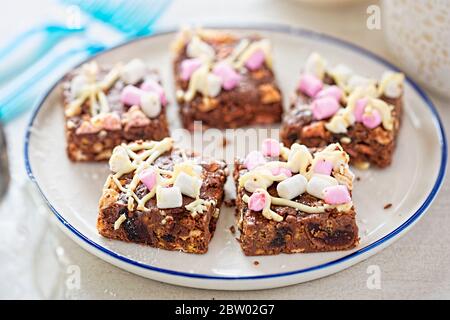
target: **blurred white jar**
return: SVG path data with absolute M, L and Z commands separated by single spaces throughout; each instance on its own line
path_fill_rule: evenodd
M 430 89 L 450 98 L 450 0 L 383 0 L 381 13 L 383 31 L 389 47 L 401 67 L 411 76 Z

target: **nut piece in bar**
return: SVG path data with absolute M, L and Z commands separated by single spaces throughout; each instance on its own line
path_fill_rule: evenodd
M 187 153 L 183 150 L 173 147 L 173 141 L 170 137 L 159 141 L 140 141 L 116 146 L 109 161 L 111 172 L 106 181 L 99 204 L 99 213 L 97 223 L 97 229 L 102 236 L 123 241 L 139 243 L 158 248 L 199 254 L 207 252 L 209 243 L 214 233 L 224 195 L 224 185 L 228 174 L 226 164 L 221 161 L 203 158 Z
M 166 113 L 167 101 L 158 73 L 150 69 L 141 59 L 134 59 L 125 64 L 119 63 L 111 67 L 100 66 L 94 61 L 85 64 L 69 73 L 66 77 L 63 84 L 63 90 L 65 117 L 65 126 L 68 156 L 73 161 L 100 161 L 109 159 L 113 148 L 123 142 L 128 142 L 140 139 L 147 140 L 160 140 L 169 135 Z
M 222 30 L 184 29 L 178 35 L 173 45 L 174 57 L 174 75 L 177 99 L 183 126 L 190 130 L 194 130 L 194 121 L 201 121 L 204 129 L 209 128 L 235 128 L 250 125 L 280 123 L 282 114 L 282 96 L 275 79 L 272 67 L 272 51 L 270 41 L 257 35 L 241 36 Z
M 368 168 L 370 164 L 380 167 L 386 167 L 391 164 L 396 144 L 396 140 L 399 130 L 402 111 L 404 84 L 404 74 L 386 71 L 379 80 L 368 78 L 355 74 L 348 66 L 340 64 L 332 67 L 317 53 L 312 53 L 307 60 L 291 102 L 290 110 L 285 114 L 282 124 L 281 133 L 281 140 L 287 147 L 296 142 L 312 147 L 320 147 L 339 142 L 351 158 L 351 163 L 360 168 Z
M 237 193 L 236 204 L 237 222 L 240 232 L 240 242 L 243 252 L 249 256 L 286 253 L 336 251 L 354 248 L 359 243 L 358 230 L 355 218 L 355 211 L 351 197 L 354 177 L 348 166 L 349 156 L 337 142 L 320 149 L 310 149 L 295 142 L 289 149 L 273 139 L 264 140 L 262 151 L 251 151 L 245 159 L 236 159 L 233 175 Z

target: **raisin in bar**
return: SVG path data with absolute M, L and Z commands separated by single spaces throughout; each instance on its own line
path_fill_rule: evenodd
M 237 223 L 240 230 L 240 244 L 246 256 L 269 255 L 284 253 L 315 252 L 345 250 L 355 247 L 359 243 L 358 230 L 355 219 L 355 211 L 351 196 L 354 176 L 348 166 L 349 156 L 337 142 L 319 150 L 312 150 L 295 142 L 289 149 L 271 138 L 263 142 L 262 151 L 251 151 L 245 159 L 236 159 L 233 175 L 235 181 L 237 193 L 236 203 Z
M 224 195 L 224 186 L 228 173 L 224 162 L 195 156 L 173 146 L 173 141 L 170 137 L 159 141 L 139 141 L 128 144 L 121 144 L 115 148 L 109 162 L 111 173 L 107 179 L 99 205 L 99 214 L 97 222 L 97 230 L 104 237 L 143 244 L 167 250 L 179 250 L 190 253 L 207 253 L 209 243 L 214 233 Z
M 382 168 L 391 164 L 400 125 L 402 110 L 404 74 L 387 71 L 383 74 L 380 80 L 371 79 L 354 74 L 350 68 L 342 64 L 329 68 L 325 60 L 318 53 L 313 53 L 307 60 L 289 111 L 284 116 L 281 131 L 281 140 L 287 147 L 296 141 L 310 147 L 318 147 L 325 146 L 331 143 L 340 142 L 345 150 L 351 156 L 351 162 L 361 168 L 366 168 L 371 164 Z
M 141 139 L 160 140 L 169 135 L 166 113 L 167 100 L 157 72 L 150 69 L 142 60 L 134 59 L 125 64 L 119 63 L 111 67 L 100 66 L 94 61 L 83 65 L 67 75 L 63 84 L 63 91 L 65 111 L 65 123 L 68 157 L 74 161 L 96 161 L 107 160 L 111 155 L 113 148 L 121 143 Z
M 173 48 L 175 56 L 174 63 L 174 75 L 176 87 L 176 94 L 183 126 L 190 130 L 194 130 L 194 121 L 201 121 L 204 128 L 235 128 L 250 125 L 280 123 L 282 114 L 282 97 L 276 82 L 272 67 L 272 56 L 270 40 L 256 36 L 238 36 L 226 31 L 185 29 L 180 32 L 174 43 Z

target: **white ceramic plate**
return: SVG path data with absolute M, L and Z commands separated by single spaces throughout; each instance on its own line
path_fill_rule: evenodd
M 308 281 L 340 271 L 380 251 L 402 235 L 421 217 L 437 193 L 445 172 L 447 152 L 445 136 L 437 112 L 428 98 L 411 80 L 407 78 L 405 90 L 405 110 L 398 146 L 392 166 L 384 170 L 373 169 L 355 173 L 362 179 L 355 184 L 354 197 L 361 237 L 360 245 L 355 250 L 327 253 L 299 254 L 258 257 L 244 257 L 229 228 L 234 223 L 233 208 L 223 208 L 216 232 L 206 255 L 192 255 L 179 252 L 171 252 L 102 238 L 96 230 L 97 205 L 108 170 L 106 164 L 74 164 L 68 160 L 65 151 L 63 109 L 60 99 L 60 83 L 55 84 L 38 106 L 32 118 L 26 139 L 25 152 L 26 164 L 29 175 L 39 188 L 51 208 L 60 221 L 64 231 L 85 249 L 112 264 L 142 276 L 165 282 L 186 286 L 213 289 L 246 290 L 278 287 Z M 271 39 L 274 47 L 275 70 L 286 99 L 293 90 L 306 57 L 313 50 L 320 52 L 333 63 L 345 63 L 361 74 L 376 77 L 380 76 L 385 69 L 396 69 L 380 58 L 358 47 L 330 37 L 308 31 L 281 26 L 235 27 L 236 32 L 258 32 Z M 112 63 L 138 57 L 161 70 L 165 87 L 174 102 L 171 69 L 171 59 L 168 49 L 175 33 L 163 32 L 157 35 L 137 40 L 110 50 L 95 57 L 101 63 Z M 172 130 L 179 125 L 175 105 L 170 105 L 169 114 Z M 382 209 L 387 202 L 394 205 L 388 210 Z M 232 184 L 229 180 L 227 191 L 232 193 Z M 253 265 L 255 260 L 259 261 L 259 266 Z

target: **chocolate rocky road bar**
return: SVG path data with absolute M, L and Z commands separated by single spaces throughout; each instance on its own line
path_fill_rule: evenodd
M 326 61 L 317 53 L 312 53 L 307 60 L 296 91 L 292 99 L 290 109 L 284 116 L 280 135 L 283 143 L 288 146 L 296 142 L 301 143 L 309 147 L 322 147 L 332 143 L 339 142 L 351 158 L 351 162 L 361 168 L 366 168 L 371 164 L 380 167 L 386 167 L 391 164 L 395 148 L 401 120 L 403 100 L 403 86 L 404 74 L 386 71 L 380 80 L 370 79 L 356 74 L 348 67 L 341 64 L 330 67 Z
M 67 75 L 63 84 L 63 89 L 65 116 L 65 125 L 68 157 L 74 161 L 99 161 L 109 159 L 113 148 L 123 142 L 129 142 L 140 139 L 149 140 L 160 140 L 169 135 L 166 113 L 167 100 L 157 71 L 149 69 L 143 61 L 138 59 L 133 59 L 125 64 L 119 63 L 111 67 L 99 66 L 95 61 L 85 64 Z
M 98 231 L 104 237 L 143 244 L 167 250 L 179 250 L 189 253 L 206 253 L 214 233 L 224 195 L 224 186 L 228 173 L 226 165 L 223 161 L 201 158 L 174 147 L 172 138 L 166 138 L 160 141 L 139 141 L 118 146 L 114 150 L 109 162 L 111 173 L 107 178 L 99 204 L 99 214 L 97 224 Z
M 276 140 L 268 139 L 263 142 L 262 151 L 251 151 L 245 159 L 236 159 L 233 175 L 236 186 L 236 205 L 237 223 L 240 230 L 240 243 L 245 255 L 252 256 L 285 253 L 315 252 L 353 249 L 359 241 L 354 208 L 351 196 L 354 176 L 349 167 L 349 156 L 337 142 L 319 150 L 310 150 L 306 146 L 295 143 L 289 148 L 285 147 Z
M 250 125 L 280 123 L 282 114 L 282 97 L 272 69 L 272 58 L 271 45 L 268 39 L 263 39 L 257 35 L 239 36 L 226 31 L 194 29 L 183 29 L 178 35 L 173 45 L 174 59 L 174 75 L 176 87 L 176 94 L 179 106 L 182 123 L 185 128 L 193 130 L 194 121 L 203 121 L 203 128 L 235 128 Z

